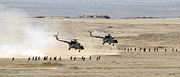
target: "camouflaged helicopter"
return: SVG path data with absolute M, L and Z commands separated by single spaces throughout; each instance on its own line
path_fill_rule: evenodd
M 74 39 L 69 42 L 69 41 L 64 40 L 60 40 L 58 37 L 59 32 L 58 31 L 57 35 L 53 35 L 56 37 L 56 40 L 69 44 L 69 49 L 67 50 L 71 50 L 71 48 L 75 49 L 76 51 L 78 49 L 80 53 L 80 50 L 84 50 L 83 44 L 82 46 L 80 43 L 76 40 L 78 39 Z
M 114 43 L 118 43 L 118 40 L 117 40 L 109 34 L 105 35 L 104 37 L 98 36 L 93 36 L 92 33 L 93 32 L 95 31 L 87 31 L 89 32 L 91 37 L 98 38 L 104 39 L 103 40 L 103 44 L 102 42 L 103 46 L 105 43 L 109 43 L 110 46 L 112 42 L 112 46 L 114 46 Z

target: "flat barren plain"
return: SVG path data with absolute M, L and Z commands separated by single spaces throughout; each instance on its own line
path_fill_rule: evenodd
M 21 57 L 15 55 L 15 61 L 10 60 L 13 55 L 5 57 L 2 56 L 0 59 L 0 77 L 180 77 L 180 18 L 156 19 L 77 19 L 71 19 L 50 17 L 48 18 L 26 18 L 27 22 L 33 24 L 43 25 L 34 29 L 43 31 L 43 36 L 37 40 L 43 40 L 37 45 L 41 45 L 44 47 L 39 47 L 37 53 L 42 53 L 42 55 L 62 57 L 61 61 L 43 61 L 41 56 L 41 61 L 28 61 L 28 57 L 34 57 L 31 55 L 27 56 L 25 52 L 20 52 L 25 56 Z M 56 39 L 52 36 L 59 32 L 59 38 L 66 40 L 77 39 L 86 48 L 80 52 L 73 49 L 68 51 L 68 45 L 64 43 L 56 41 Z M 115 46 L 110 45 L 106 43 L 104 46 L 102 43 L 102 39 L 93 38 L 89 36 L 88 30 L 94 31 L 93 35 L 99 36 L 103 36 L 107 33 L 109 33 L 119 41 Z M 14 40 L 19 42 L 23 41 L 32 40 L 30 39 L 23 39 L 25 35 L 21 35 L 18 33 L 13 34 L 18 37 Z M 69 56 L 77 57 L 77 61 L 71 61 Z M 85 62 L 80 59 L 83 56 L 87 57 L 86 58 Z M 101 60 L 96 60 L 97 56 L 101 56 Z M 6 38 L 1 38 L 2 42 L 6 41 L 7 42 Z M 36 27 L 36 25 L 29 25 L 32 27 Z M 88 60 L 91 55 L 92 59 Z M 27 45 L 27 43 L 25 44 L 23 43 L 22 45 Z M 21 50 L 20 48 L 16 51 Z M 0 50 L 1 54 L 6 54 L 2 53 Z M 158 49 L 158 51 L 156 50 L 153 49 Z M 43 43 L 48 42 L 49 43 Z

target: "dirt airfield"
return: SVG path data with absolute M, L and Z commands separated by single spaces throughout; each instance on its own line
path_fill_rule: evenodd
M 19 58 L 15 57 L 15 60 L 13 61 L 9 58 L 1 56 L 0 61 L 0 77 L 180 77 L 180 18 L 156 19 L 77 19 L 72 19 L 53 17 L 49 17 L 47 18 L 28 18 L 26 19 L 29 23 L 42 22 L 48 25 L 46 29 L 45 33 L 55 40 L 48 42 L 45 49 L 41 49 L 39 53 L 42 53 L 46 55 L 54 57 L 55 56 L 59 57 L 59 56 L 63 57 L 61 61 L 42 61 L 42 57 L 40 61 L 29 61 L 26 59 L 30 56 Z M 57 42 L 53 36 L 58 32 L 60 32 L 59 37 L 63 39 L 70 40 L 74 38 L 78 39 L 81 44 L 85 46 L 85 50 L 79 52 L 76 50 L 68 50 L 68 44 Z M 108 44 L 102 45 L 102 39 L 91 38 L 89 35 L 88 30 L 92 30 L 96 31 L 92 34 L 97 35 L 104 36 L 104 33 L 109 33 L 117 39 L 119 43 L 112 46 Z M 83 61 L 80 58 L 76 61 L 70 61 L 69 56 L 77 57 L 81 58 L 81 56 L 85 56 L 87 60 Z M 146 52 L 138 50 L 141 48 L 146 48 Z M 97 56 L 101 56 L 101 60 L 98 61 L 96 60 Z M 158 48 L 159 50 L 154 52 L 153 48 Z M 89 56 L 92 56 L 92 60 L 88 60 Z M 133 50 L 127 51 L 128 48 Z M 17 39 L 19 40 L 22 38 L 20 37 Z M 165 53 L 165 48 L 167 50 Z M 135 51 L 134 49 L 138 49 Z M 126 48 L 126 50 L 123 49 Z M 171 50 L 174 49 L 174 51 Z

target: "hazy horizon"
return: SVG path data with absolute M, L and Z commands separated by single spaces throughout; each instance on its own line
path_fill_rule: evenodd
M 179 17 L 180 15 L 178 15 L 180 12 L 180 1 L 178 0 L 135 0 L 0 0 L 0 5 L 3 5 L 4 7 L 11 8 L 20 9 L 26 12 L 31 16 L 68 16 L 77 17 L 79 14 L 84 13 L 102 14 L 106 14 L 112 17 L 113 18 L 132 17 L 141 16 L 163 17 Z

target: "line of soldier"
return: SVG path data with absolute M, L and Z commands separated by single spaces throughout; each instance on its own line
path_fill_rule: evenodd
M 151 52 L 149 51 L 154 50 L 154 52 L 158 52 L 159 50 L 159 48 L 153 48 L 155 49 L 147 48 L 139 48 L 140 51 L 144 51 L 144 52 L 148 51 Z M 133 48 L 123 48 L 124 52 L 125 51 L 127 50 L 128 52 L 133 50 Z M 177 52 L 179 50 L 172 48 L 171 50 L 173 53 L 173 51 Z M 135 48 L 134 47 L 134 51 L 137 51 L 139 49 Z M 165 52 L 167 52 L 167 49 L 164 49 Z
M 40 57 L 35 56 L 37 57 L 32 57 L 32 59 L 33 60 L 38 61 L 36 60 L 40 60 Z M 52 60 L 56 61 L 57 59 L 57 57 L 52 57 L 54 58 L 50 57 L 49 58 L 50 62 Z M 48 60 L 48 56 L 44 56 L 43 59 L 44 61 Z M 28 57 L 28 61 L 30 61 L 31 59 L 30 57 Z M 59 62 L 61 59 L 61 57 L 59 57 Z
M 40 60 L 40 57 L 39 57 L 35 56 L 37 57 L 32 57 L 32 60 L 36 60 L 34 61 Z M 30 57 L 27 59 L 30 60 Z
M 83 55 L 81 58 L 72 57 L 71 55 L 70 60 L 72 61 L 76 61 L 78 59 L 82 59 L 84 62 L 86 59 Z M 91 60 L 91 55 L 88 59 Z
M 53 57 L 52 59 L 52 57 L 44 56 L 43 59 L 45 61 L 47 61 L 49 57 L 49 61 L 53 61 L 51 60 L 56 61 L 57 59 L 57 57 Z M 73 57 L 71 55 L 70 60 L 73 61 L 71 60 L 76 61 L 78 59 L 82 59 L 84 62 L 86 59 L 83 55 L 81 58 Z M 40 60 L 40 57 L 35 56 L 37 57 L 32 57 L 32 59 L 33 60 L 36 60 L 34 61 Z M 100 56 L 98 56 L 96 60 L 100 60 Z M 91 60 L 92 59 L 91 56 L 87 59 Z M 28 61 L 30 61 L 31 59 L 29 56 L 28 58 Z M 59 58 L 59 61 L 61 61 L 61 55 Z M 13 59 L 14 61 L 14 56 Z

